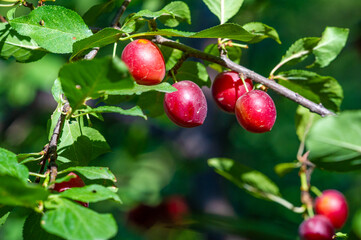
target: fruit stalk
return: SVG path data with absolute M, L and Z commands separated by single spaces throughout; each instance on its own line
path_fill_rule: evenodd
M 218 57 L 198 50 L 193 48 L 169 39 L 168 39 L 158 35 L 154 37 L 154 42 L 158 44 L 174 48 L 188 53 L 190 57 L 194 57 L 216 63 L 220 65 L 243 74 L 245 78 L 250 78 L 255 81 L 262 84 L 278 93 L 279 94 L 307 108 L 312 112 L 319 114 L 323 117 L 332 115 L 336 114 L 327 109 L 320 104 L 315 103 L 305 98 L 299 94 L 261 75 L 253 71 L 235 63 L 225 56 Z

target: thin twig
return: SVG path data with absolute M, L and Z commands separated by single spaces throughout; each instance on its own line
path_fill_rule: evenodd
M 116 15 L 113 20 L 111 24 L 113 28 L 114 27 L 117 27 L 120 19 L 122 15 L 125 11 L 127 7 L 131 1 L 132 0 L 124 0 L 123 4 L 121 6 L 118 10 Z
M 173 74 L 177 74 L 178 69 L 179 69 L 189 56 L 189 54 L 187 53 L 183 53 L 183 54 L 176 64 L 173 67 L 168 73 L 168 74 L 171 78 Z
M 8 22 L 4 16 L 0 15 L 0 21 L 4 23 L 7 23 Z
M 174 48 L 188 53 L 192 57 L 194 57 L 208 61 L 213 62 L 230 69 L 238 72 L 243 73 L 246 78 L 250 78 L 256 82 L 260 83 L 273 90 L 279 94 L 307 108 L 312 112 L 319 114 L 323 117 L 331 115 L 335 115 L 333 112 L 327 109 L 320 104 L 317 104 L 303 97 L 299 94 L 267 78 L 266 78 L 255 72 L 235 63 L 226 57 L 218 57 L 198 50 L 172 40 L 165 38 L 161 36 L 157 35 L 153 40 L 155 43 Z
M 23 6 L 27 7 L 31 10 L 34 10 L 35 8 L 33 4 L 26 1 L 24 1 L 22 2 Z

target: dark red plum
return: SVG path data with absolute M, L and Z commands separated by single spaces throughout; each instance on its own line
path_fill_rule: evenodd
M 202 91 L 197 84 L 187 80 L 185 81 L 178 82 L 172 85 L 174 87 L 178 90 L 174 92 L 165 94 L 164 102 L 164 106 L 165 112 L 171 121 L 178 125 L 182 127 L 189 128 L 198 126 L 202 125 L 206 117 L 207 113 L 207 106 L 206 99 Z
M 224 111 L 231 113 L 235 113 L 235 106 L 237 99 L 247 92 L 242 80 L 237 72 L 233 71 L 223 72 L 218 74 L 214 80 L 212 86 L 212 95 L 218 107 Z M 248 91 L 253 90 L 253 85 L 251 79 L 245 79 L 246 86 Z
M 121 57 L 122 61 L 128 66 L 129 71 L 137 83 L 143 85 L 152 85 L 159 84 L 163 79 L 165 75 L 165 64 L 163 56 L 161 52 L 157 46 L 152 42 L 146 39 L 138 39 L 128 44 L 123 50 Z
M 55 183 L 53 191 L 54 190 L 58 192 L 62 192 L 67 190 L 71 188 L 77 187 L 81 187 L 85 186 L 85 184 L 81 178 L 76 174 L 72 172 L 71 172 L 67 175 L 70 176 L 75 176 L 68 181 L 66 181 L 59 183 Z M 77 202 L 85 207 L 87 207 L 90 205 L 87 203 L 81 202 L 77 201 Z
M 255 133 L 262 133 L 267 132 L 271 130 L 275 122 L 277 113 L 275 105 L 272 99 L 266 92 L 259 90 L 253 90 L 246 93 L 237 100 L 235 108 L 235 113 L 238 121 L 241 126 L 248 131 Z
M 334 229 L 330 221 L 325 217 L 321 215 L 317 215 L 304 221 L 302 223 L 299 228 L 299 235 L 301 239 L 302 240 L 332 240 L 333 238 L 334 233 Z

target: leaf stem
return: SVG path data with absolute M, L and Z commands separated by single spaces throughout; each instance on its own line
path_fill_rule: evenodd
M 274 75 L 275 72 L 286 63 L 292 60 L 300 57 L 309 53 L 309 51 L 307 50 L 303 51 L 302 51 L 296 54 L 291 55 L 290 57 L 286 58 L 283 60 L 278 64 L 274 67 L 270 73 L 270 77 L 268 78 L 273 79 Z

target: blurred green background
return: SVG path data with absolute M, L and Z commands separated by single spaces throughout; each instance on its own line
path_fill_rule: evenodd
M 302 217 L 274 203 L 256 199 L 244 192 L 213 172 L 207 165 L 206 160 L 212 157 L 228 157 L 263 172 L 278 184 L 284 197 L 296 205 L 300 205 L 298 172 L 294 171 L 282 178 L 276 175 L 273 168 L 276 164 L 295 160 L 299 142 L 295 132 L 294 116 L 298 104 L 272 93 L 278 112 L 276 124 L 270 133 L 260 134 L 248 133 L 239 126 L 234 116 L 224 113 L 217 109 L 211 98 L 209 89 L 203 88 L 208 100 L 208 116 L 203 126 L 192 129 L 181 129 L 169 121 L 164 115 L 146 120 L 107 114 L 103 123 L 93 119 L 94 127 L 103 133 L 112 149 L 111 153 L 99 157 L 93 164 L 107 166 L 117 175 L 119 193 L 125 204 L 121 209 L 109 202 L 94 204 L 89 206 L 101 212 L 112 212 L 119 225 L 119 233 L 114 239 L 284 239 L 296 239 L 298 225 L 302 222 Z M 282 45 L 268 39 L 243 50 L 241 64 L 265 76 L 280 60 L 283 54 L 293 42 L 302 37 L 319 37 L 326 26 L 346 27 L 350 29 L 349 41 L 337 59 L 324 69 L 316 70 L 319 74 L 332 76 L 338 80 L 343 87 L 345 96 L 341 110 L 361 109 L 361 0 L 332 1 L 328 0 L 245 0 L 240 12 L 230 21 L 242 24 L 252 21 L 262 22 L 275 28 L 279 33 Z M 68 55 L 58 56 L 49 54 L 37 63 L 20 64 L 12 60 L 0 60 L 0 147 L 19 153 L 40 151 L 47 142 L 47 122 L 56 105 L 50 93 L 51 87 L 61 66 L 67 61 Z M 126 223 L 127 212 L 139 204 L 157 206 L 164 198 L 174 195 L 183 196 L 192 215 L 190 225 L 171 228 L 164 226 L 156 226 L 147 231 L 138 231 Z M 361 207 L 360 172 L 346 173 L 336 173 L 317 170 L 312 174 L 312 183 L 322 190 L 331 188 L 340 190 L 345 194 L 350 206 L 350 217 L 342 232 L 351 232 L 353 216 Z M 197 31 L 218 24 L 218 19 L 213 16 L 202 1 L 186 0 L 192 14 L 192 25 L 180 24 L 180 30 Z M 21 239 L 21 227 L 27 212 L 19 209 L 0 229 L 0 239 L 12 240 Z M 142 9 L 157 10 L 170 1 L 160 0 L 132 0 L 125 15 Z M 74 1 L 58 0 L 54 3 L 62 5 L 83 14 L 92 6 L 105 1 L 81 0 Z M 208 41 L 180 39 L 181 41 L 199 49 L 204 49 Z M 107 26 L 114 15 L 114 11 L 99 18 L 98 26 Z M 101 50 L 98 56 L 110 54 L 112 50 L 111 45 Z M 117 48 L 119 57 L 124 43 Z M 361 239 L 352 233 L 349 239 Z M 0 14 L 6 15 L 6 9 L 1 9 Z M 212 81 L 215 72 L 209 71 Z

